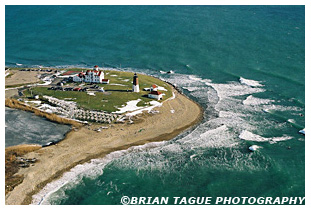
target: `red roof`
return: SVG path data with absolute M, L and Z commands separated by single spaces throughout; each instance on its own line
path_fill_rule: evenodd
M 158 91 L 151 91 L 150 94 L 155 95 L 161 95 L 162 93 Z
M 156 88 L 158 87 L 154 84 L 153 86 L 152 84 L 152 88 Z
M 68 71 L 62 74 L 60 74 L 64 76 L 67 75 L 73 75 L 77 74 L 77 71 Z
M 109 81 L 109 79 L 102 79 L 102 81 Z
M 93 66 L 96 68 L 99 66 L 97 65 Z

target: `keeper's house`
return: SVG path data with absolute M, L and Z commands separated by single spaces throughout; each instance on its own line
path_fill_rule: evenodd
M 73 81 L 76 82 L 81 82 L 98 83 L 104 83 L 108 82 L 104 79 L 104 72 L 99 70 L 98 69 L 98 65 L 94 66 L 93 70 L 87 70 L 86 73 L 82 72 L 79 73 L 73 77 Z
M 148 95 L 149 98 L 157 99 L 158 100 L 162 100 L 163 98 L 163 94 L 161 92 L 157 91 L 151 91 Z

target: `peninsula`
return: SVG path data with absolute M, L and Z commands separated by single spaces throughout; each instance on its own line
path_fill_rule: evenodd
M 136 74 L 132 72 L 101 69 L 94 65 L 94 69 L 55 69 L 33 68 L 29 69 L 17 68 L 7 68 L 6 79 L 6 106 L 27 110 L 54 121 L 72 125 L 72 129 L 62 141 L 40 147 L 43 145 L 23 145 L 6 148 L 6 173 L 7 171 L 7 163 L 17 167 L 9 176 L 18 178 L 11 187 L 6 175 L 6 190 L 6 204 L 31 204 L 32 196 L 37 193 L 48 183 L 61 177 L 64 172 L 68 171 L 75 166 L 89 161 L 96 158 L 103 158 L 111 152 L 155 141 L 162 141 L 172 139 L 183 131 L 192 127 L 202 119 L 202 110 L 199 105 L 182 94 L 171 84 L 148 75 Z M 19 167 L 13 164 L 18 160 L 37 160 L 28 167 Z M 16 82 L 19 77 L 24 79 Z M 9 156 L 14 153 L 16 157 Z

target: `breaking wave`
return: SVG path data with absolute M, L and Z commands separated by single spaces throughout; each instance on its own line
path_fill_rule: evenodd
M 244 139 L 242 140 L 247 140 L 259 142 L 272 142 L 274 143 L 280 141 L 285 141 L 294 138 L 286 135 L 279 137 L 271 137 L 269 138 L 263 137 L 259 135 L 253 133 L 246 130 L 244 130 L 244 132 L 243 130 L 239 136 L 239 138 Z
M 254 80 L 246 79 L 242 77 L 241 76 L 239 80 L 241 84 L 253 87 L 261 87 L 265 85 L 260 84 L 260 82 Z
M 32 198 L 32 205 L 38 205 L 51 204 L 51 201 L 59 199 L 64 195 L 64 191 L 69 189 L 80 183 L 83 177 L 93 178 L 93 179 L 99 176 L 103 173 L 103 168 L 113 160 L 117 160 L 117 159 L 130 153 L 133 153 L 152 148 L 156 147 L 160 145 L 164 144 L 164 142 L 153 142 L 144 145 L 132 147 L 126 150 L 122 150 L 113 152 L 105 156 L 105 158 L 97 159 L 93 159 L 88 163 L 80 164 L 71 169 L 69 172 L 64 173 L 64 175 L 59 179 L 47 184 L 39 193 L 35 194 Z M 58 191 L 57 197 L 50 197 L 53 193 Z

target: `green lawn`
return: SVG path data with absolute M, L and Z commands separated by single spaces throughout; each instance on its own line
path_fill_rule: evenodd
M 75 98 L 73 101 L 77 102 L 78 106 L 91 110 L 100 110 L 109 112 L 118 111 L 117 107 L 121 107 L 122 105 L 126 105 L 126 102 L 140 98 L 141 100 L 138 104 L 138 106 L 145 106 L 149 104 L 147 103 L 153 99 L 146 98 L 148 92 L 141 90 L 144 88 L 149 87 L 154 84 L 164 87 L 168 91 L 160 91 L 166 94 L 163 98 L 163 101 L 172 96 L 172 90 L 168 84 L 156 78 L 144 75 L 138 74 L 139 82 L 141 91 L 139 93 L 135 93 L 131 92 L 132 88 L 132 81 L 133 73 L 131 72 L 111 71 L 106 70 L 105 73 L 109 73 L 104 77 L 110 80 L 110 84 L 97 84 L 105 88 L 106 93 L 98 92 L 95 93 L 96 96 L 91 96 L 84 92 L 68 91 L 50 90 L 46 87 L 36 87 L 32 88 L 32 95 L 46 95 L 61 99 L 71 98 Z M 30 90 L 24 91 L 25 96 L 30 96 Z M 68 86 L 79 85 L 78 83 L 72 83 Z M 112 85 L 115 84 L 120 84 L 123 86 L 117 85 Z M 115 75 L 117 76 L 110 76 Z
M 105 90 L 119 90 L 117 89 L 124 90 L 132 90 L 132 86 L 133 74 L 135 73 L 131 72 L 119 71 L 105 70 L 105 78 L 110 80 L 110 84 L 99 84 L 99 86 L 101 86 L 105 88 Z M 150 76 L 139 74 L 138 73 L 139 83 L 139 84 L 141 91 L 145 88 L 149 88 L 154 84 L 164 87 L 168 91 L 159 91 L 165 93 L 165 95 L 164 100 L 172 96 L 172 93 L 170 89 L 168 84 L 156 78 Z M 86 72 L 86 69 L 73 68 L 71 69 L 67 69 L 66 72 L 69 71 L 76 71 L 77 73 L 82 71 Z M 110 85 L 111 84 L 121 84 L 126 86 Z

